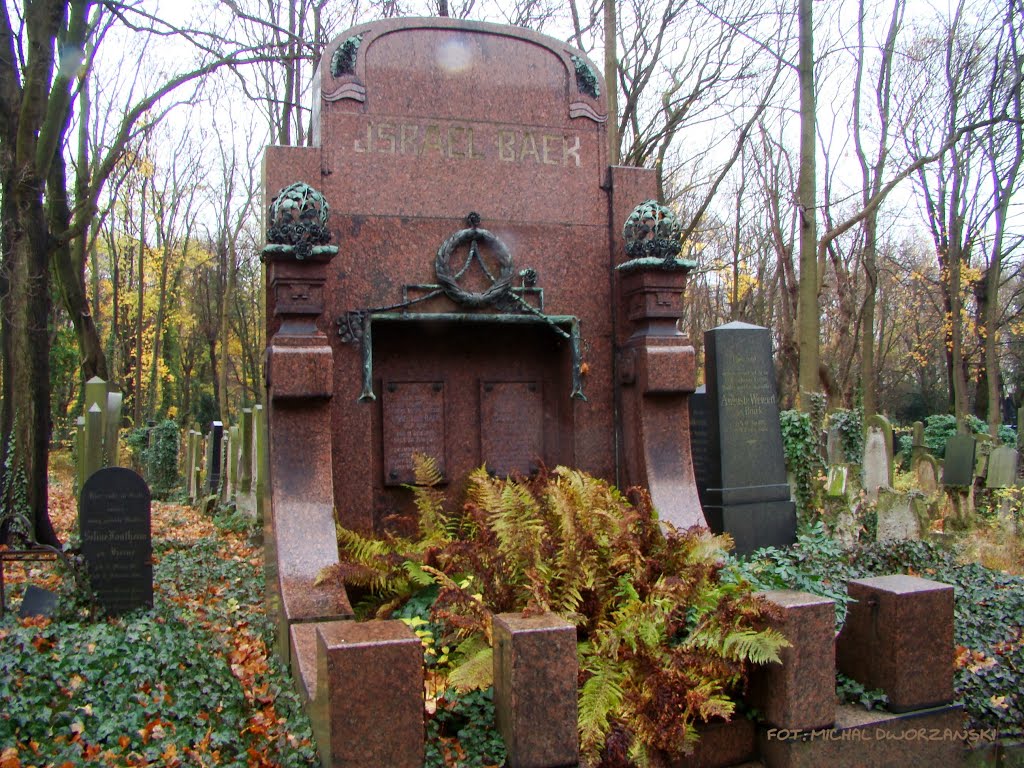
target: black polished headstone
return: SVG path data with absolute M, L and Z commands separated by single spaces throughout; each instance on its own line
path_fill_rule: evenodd
M 706 380 L 708 409 L 708 483 L 704 503 L 704 513 L 713 531 L 729 533 L 734 539 L 737 553 L 746 554 L 764 546 L 787 546 L 795 542 L 796 516 L 786 472 L 769 332 L 766 328 L 734 321 L 705 333 Z
M 946 442 L 943 467 L 943 484 L 947 486 L 970 486 L 974 484 L 975 470 L 976 440 L 971 435 L 956 434 Z
M 707 401 L 706 387 L 702 385 L 689 397 L 690 433 L 691 457 L 699 499 L 704 504 L 710 471 L 709 464 L 708 406 Z
M 209 464 L 207 468 L 207 492 L 211 494 L 216 493 L 220 487 L 222 468 L 222 455 L 223 425 L 222 421 L 212 421 L 210 426 Z
M 79 510 L 81 545 L 91 586 L 100 604 L 109 615 L 118 615 L 140 608 L 151 608 L 153 603 L 153 590 L 150 491 L 144 480 L 132 470 L 120 467 L 109 467 L 98 470 L 87 480 L 81 492 Z

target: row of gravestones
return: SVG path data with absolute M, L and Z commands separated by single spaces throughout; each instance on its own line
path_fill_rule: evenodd
M 856 492 L 862 487 L 870 504 L 876 505 L 877 521 L 877 538 L 919 538 L 926 531 L 936 495 L 941 491 L 952 493 L 970 488 L 983 481 L 986 488 L 992 490 L 1016 485 L 1018 472 L 1018 451 L 1009 445 L 994 446 L 989 436 L 955 435 L 947 442 L 944 461 L 940 461 L 928 452 L 924 439 L 924 425 L 920 422 L 914 423 L 911 464 L 915 488 L 920 494 L 900 494 L 893 491 L 895 443 L 891 426 L 884 417 L 877 415 L 867 419 L 859 487 L 850 481 L 848 464 L 835 462 L 846 458 L 842 451 L 838 430 L 830 430 L 827 439 L 829 463 L 826 496 L 848 506 L 855 505 Z M 853 526 L 855 516 L 847 510 L 846 519 Z
M 985 480 L 985 488 L 996 489 L 1016 485 L 1019 471 L 1018 450 L 1008 445 L 996 445 L 988 435 L 953 435 L 946 444 L 944 460 L 940 462 L 928 450 L 924 440 L 924 424 L 916 421 L 913 427 L 911 466 L 919 489 L 929 495 L 936 492 L 940 487 L 965 487 L 974 485 L 978 480 Z M 895 442 L 891 425 L 884 416 L 874 415 L 867 420 L 862 466 L 863 486 L 869 495 L 877 495 L 878 489 L 892 489 L 893 483 Z M 830 467 L 842 467 L 850 461 L 843 451 L 839 431 L 832 428 L 827 435 L 827 460 Z
M 93 377 L 85 383 L 84 414 L 76 419 L 76 438 L 75 442 L 77 487 L 82 488 L 87 478 L 94 472 L 102 467 L 118 465 L 118 440 L 123 396 L 113 385 L 98 377 Z
M 260 469 L 266 449 L 263 408 L 260 404 L 250 409 L 243 409 L 239 423 L 225 430 L 222 421 L 213 421 L 205 435 L 197 431 L 190 431 L 185 442 L 184 471 L 187 497 L 194 504 L 205 498 L 216 504 L 233 504 L 239 509 L 255 515 L 263 477 Z

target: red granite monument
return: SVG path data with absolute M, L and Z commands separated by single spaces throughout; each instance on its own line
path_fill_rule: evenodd
M 311 623 L 348 618 L 352 612 L 343 589 L 316 581 L 320 570 L 337 561 L 334 520 L 359 531 L 381 531 L 410 514 L 414 453 L 432 456 L 452 490 L 480 464 L 500 475 L 568 464 L 617 483 L 647 487 L 662 518 L 682 528 L 704 524 L 690 463 L 687 398 L 695 386 L 694 350 L 677 326 L 689 263 L 678 258 L 678 229 L 668 210 L 657 205 L 654 171 L 607 166 L 605 82 L 582 52 L 526 29 L 440 18 L 382 20 L 351 29 L 327 46 L 319 68 L 315 147 L 269 147 L 265 154 L 269 446 L 268 585 L 281 622 L 282 653 L 311 674 L 307 656 L 316 650 Z

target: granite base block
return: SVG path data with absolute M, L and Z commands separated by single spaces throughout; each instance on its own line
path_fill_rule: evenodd
M 577 724 L 577 663 L 576 630 L 572 624 L 551 613 L 525 617 L 516 612 L 496 615 L 493 620 L 494 650 L 494 696 L 497 725 L 507 748 L 506 768 L 569 768 L 578 765 L 579 751 Z
M 422 646 L 418 637 L 401 621 L 335 621 L 316 624 L 316 695 L 309 708 L 323 765 L 336 768 L 422 768 L 424 757 L 424 683 L 422 663 Z
M 898 714 L 868 711 L 856 706 L 842 705 L 837 708 L 835 727 L 828 729 L 798 731 L 762 728 L 759 734 L 761 760 L 767 768 L 821 768 L 825 766 L 840 768 L 959 768 L 963 765 L 965 744 L 972 733 L 963 728 L 963 709 L 960 705 L 935 708 L 910 713 Z
M 710 504 L 704 505 L 704 514 L 712 531 L 716 533 L 729 533 L 734 541 L 736 554 L 741 555 L 749 554 L 762 546 L 787 547 L 794 543 L 796 538 L 796 514 L 794 502 L 788 501 L 771 501 L 767 502 L 722 506 Z
M 897 713 L 950 703 L 953 699 L 954 646 L 953 641 L 953 588 L 949 585 L 912 576 L 892 575 L 849 581 L 848 592 L 853 601 L 849 606 L 846 621 L 837 641 L 837 663 L 840 671 L 870 689 L 883 689 L 888 696 L 890 709 Z
M 783 616 L 771 626 L 783 634 L 791 644 L 780 652 L 781 663 L 772 663 L 752 667 L 747 700 L 762 713 L 764 721 L 778 728 L 804 730 L 828 727 L 834 723 L 836 702 L 834 688 L 835 650 L 835 601 L 791 589 L 760 593 L 765 599 L 779 608 Z
M 743 717 L 738 717 L 732 721 L 698 725 L 699 739 L 692 754 L 669 762 L 670 768 L 732 768 L 745 765 L 756 757 L 758 736 L 757 729 L 753 722 Z
M 297 692 L 303 704 L 307 704 L 315 698 L 317 692 L 316 685 L 317 659 L 317 642 L 316 623 L 300 623 L 289 626 L 290 664 L 291 676 Z

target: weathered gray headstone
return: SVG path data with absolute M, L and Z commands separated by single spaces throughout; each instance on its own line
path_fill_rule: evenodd
M 107 467 L 99 470 L 87 479 L 80 496 L 79 519 L 82 552 L 92 588 L 99 602 L 109 615 L 118 615 L 140 608 L 152 607 L 153 599 L 150 491 L 144 480 L 132 470 L 119 467 Z
M 35 617 L 52 617 L 56 608 L 58 599 L 57 594 L 31 584 L 26 587 L 18 614 L 20 618 Z
M 924 439 L 924 426 L 922 422 L 918 421 L 913 424 L 912 448 L 911 459 L 912 467 L 920 457 L 927 451 L 927 446 Z
M 103 413 L 99 405 L 94 404 L 89 407 L 86 416 L 85 432 L 86 436 L 85 445 L 85 455 L 83 481 L 87 481 L 91 475 L 101 468 L 103 460 L 103 449 L 101 437 L 103 422 Z
M 252 462 L 253 452 L 252 447 L 253 413 L 251 409 L 243 409 L 242 416 L 239 426 L 239 437 L 237 483 L 238 492 L 242 494 L 250 494 L 252 487 Z
M 863 476 L 863 486 L 870 499 L 876 499 L 880 488 L 893 488 L 892 430 L 885 418 L 877 415 L 871 417 L 867 423 L 862 470 Z
M 913 507 L 912 499 L 909 495 L 882 491 L 879 495 L 878 503 L 876 508 L 877 520 L 876 536 L 878 541 L 890 539 L 898 540 L 913 539 L 920 539 L 922 534 L 920 522 Z
M 739 555 L 767 546 L 787 546 L 795 541 L 796 516 L 787 479 L 772 358 L 770 332 L 765 328 L 734 321 L 705 333 L 706 379 L 708 410 L 708 485 L 705 496 L 704 512 L 712 531 L 731 533 Z
M 118 437 L 120 429 L 123 400 L 123 394 L 116 391 L 107 393 L 105 421 L 104 458 L 106 466 L 117 466 L 119 462 L 119 442 Z
M 939 486 L 940 468 L 938 462 L 931 454 L 923 453 L 917 460 L 914 466 L 914 470 L 918 488 L 925 494 L 930 496 L 936 492 Z
M 234 490 L 234 473 L 235 463 L 233 459 L 233 449 L 236 442 L 237 427 L 229 427 L 222 441 L 222 465 L 221 484 L 219 489 L 221 502 L 227 502 L 232 499 Z
M 828 465 L 842 465 L 848 463 L 849 459 L 846 455 L 843 443 L 842 432 L 838 427 L 833 426 L 828 429 L 827 435 L 826 454 Z
M 187 434 L 185 446 L 185 466 L 184 470 L 185 480 L 185 489 L 187 497 L 192 501 L 195 497 L 195 434 L 194 430 L 190 430 Z
M 1017 411 L 1017 446 L 1018 452 L 1024 450 L 1024 404 Z
M 975 475 L 975 457 L 976 441 L 971 435 L 958 434 L 951 437 L 946 443 L 943 476 L 943 485 L 948 486 L 973 486 Z
M 994 442 L 990 435 L 986 434 L 977 434 L 975 437 L 976 444 L 975 461 L 975 476 L 978 478 L 986 478 L 988 470 L 988 460 L 991 453 L 995 447 Z
M 847 488 L 848 468 L 845 464 L 838 466 L 829 466 L 826 491 L 827 496 L 834 498 L 840 498 L 846 496 Z
M 262 404 L 253 407 L 252 450 L 252 481 L 253 491 L 258 495 L 262 494 L 265 481 L 265 471 L 264 466 L 265 458 L 265 432 L 264 413 Z
M 1016 480 L 1018 465 L 1018 452 L 1010 446 L 1004 445 L 993 450 L 989 457 L 988 464 L 988 471 L 986 477 L 986 488 L 1001 488 L 1013 485 Z

